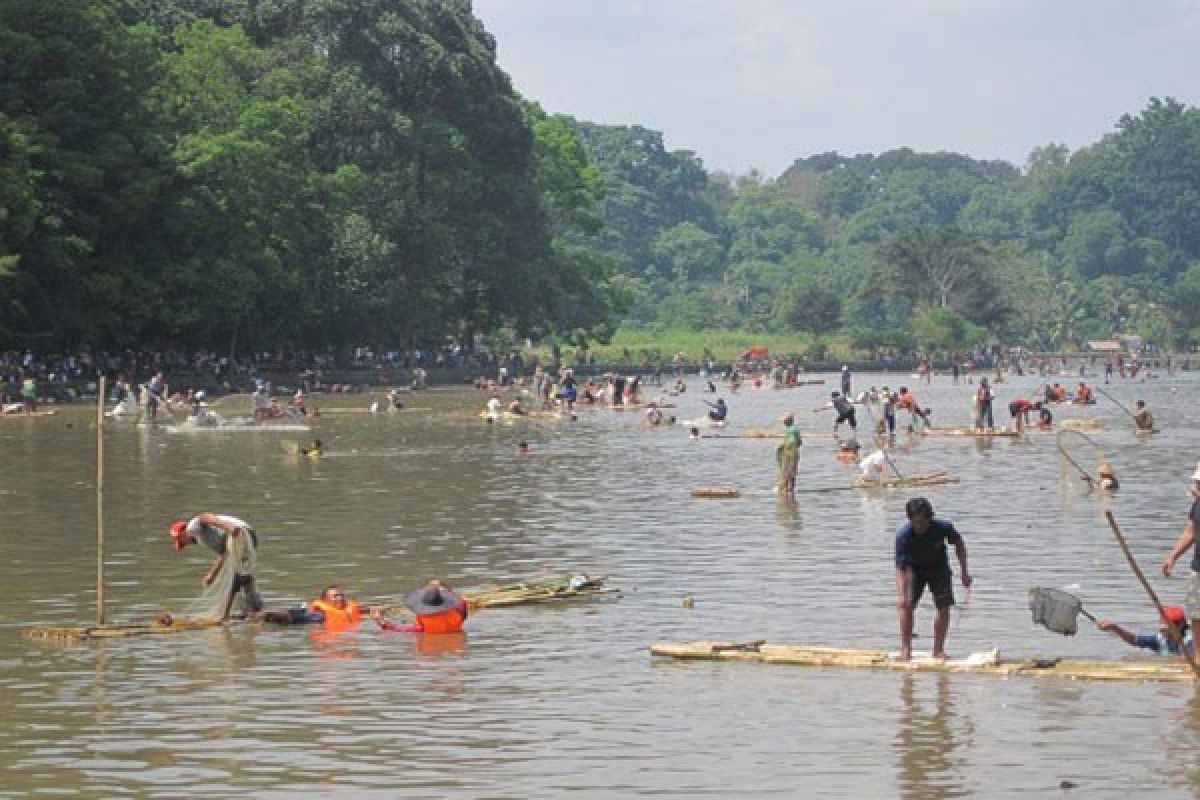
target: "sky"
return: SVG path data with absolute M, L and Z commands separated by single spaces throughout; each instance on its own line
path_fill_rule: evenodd
M 908 147 L 920 151 L 950 151 L 1022 165 L 1032 148 L 1056 142 L 1078 150 L 1112 131 L 1122 114 L 1138 114 L 1152 97 L 1173 97 L 1190 105 L 1200 104 L 1200 0 L 474 0 L 474 11 L 497 40 L 498 60 L 519 91 L 548 110 L 603 124 L 640 125 L 663 132 L 668 148 L 695 151 L 709 169 L 741 173 L 753 168 L 775 178 L 797 158 L 835 150 L 845 155 Z

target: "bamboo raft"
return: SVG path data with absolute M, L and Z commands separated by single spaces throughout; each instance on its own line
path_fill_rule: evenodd
M 469 590 L 460 593 L 470 609 L 499 608 L 553 601 L 561 601 L 619 594 L 621 589 L 606 585 L 607 578 L 575 574 L 563 577 Z M 169 624 L 160 623 L 111 625 L 67 628 L 30 628 L 20 631 L 24 637 L 65 642 L 74 642 L 135 636 L 171 634 L 224 627 L 233 624 L 240 624 L 242 620 L 221 621 L 176 619 Z M 379 606 L 388 614 L 407 613 L 407 608 L 401 605 Z
M 801 645 L 771 645 L 762 640 L 746 642 L 657 643 L 649 649 L 653 655 L 684 660 L 748 661 L 782 665 L 874 669 L 879 670 L 977 674 L 1005 677 L 1014 676 L 1053 677 L 1080 680 L 1142 682 L 1172 682 L 1192 681 L 1193 677 L 1187 667 L 1177 661 L 1104 661 L 1053 659 L 1003 659 L 996 649 L 959 659 L 939 660 L 918 657 L 908 663 L 897 660 L 896 654 L 878 650 L 849 649 Z
M 944 471 L 931 473 L 898 476 L 877 481 L 870 481 L 861 478 L 853 484 L 852 488 L 865 489 L 896 488 L 919 487 L 940 485 L 958 482 L 958 478 Z
M 335 407 L 333 408 L 318 408 L 312 413 L 316 416 L 363 413 L 368 414 L 411 413 L 428 412 L 433 411 L 431 407 L 382 408 L 373 410 L 369 407 Z
M 1016 438 L 1020 436 L 1019 432 L 1010 430 L 998 429 L 952 428 L 938 428 L 928 427 L 923 431 L 923 435 L 928 436 L 957 437 L 975 437 L 988 438 L 997 437 Z
M 740 497 L 740 492 L 737 488 L 719 487 L 695 487 L 690 492 L 691 496 L 698 498 L 721 499 L 734 499 Z
M 173 619 L 169 625 L 159 623 L 57 628 L 28 628 L 21 631 L 22 636 L 30 638 L 72 642 L 146 635 L 170 634 L 222 627 L 231 623 L 208 620 L 197 620 Z
M 589 598 L 620 593 L 620 588 L 606 586 L 607 578 L 574 574 L 563 577 L 467 590 L 460 593 L 470 609 L 501 608 L 555 601 Z M 381 607 L 385 614 L 404 613 L 409 610 L 403 605 L 386 605 Z
M 1100 429 L 1104 428 L 1104 419 L 1065 419 L 1060 422 L 1060 427 L 1067 430 L 1086 429 Z
M 54 416 L 58 414 L 57 410 L 42 410 L 44 411 L 24 412 L 26 411 L 9 412 L 0 414 L 0 419 L 16 419 Z

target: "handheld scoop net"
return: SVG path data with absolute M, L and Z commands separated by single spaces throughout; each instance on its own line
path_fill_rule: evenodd
M 1077 616 L 1081 613 L 1091 621 L 1096 623 L 1096 618 L 1084 609 L 1080 599 L 1064 591 L 1051 588 L 1034 587 L 1029 590 L 1029 604 L 1034 623 L 1041 624 L 1050 631 L 1069 636 L 1078 632 Z

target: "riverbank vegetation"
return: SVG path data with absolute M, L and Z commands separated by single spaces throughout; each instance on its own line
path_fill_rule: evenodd
M 662 133 L 636 126 L 602 125 L 550 114 L 517 93 L 495 60 L 496 44 L 463 0 L 59 0 L 0 0 L 0 344 L 11 348 L 184 346 L 236 351 L 361 345 L 398 348 L 523 339 L 637 362 L 643 353 L 726 356 L 752 343 L 801 354 L 964 349 L 987 340 L 1064 350 L 1123 331 L 1165 348 L 1200 344 L 1200 111 L 1165 98 L 1117 121 L 1112 134 L 1075 152 L 1054 144 L 1036 149 L 1021 166 L 947 153 L 820 154 L 799 158 L 778 178 L 710 172 L 694 152 L 667 149 Z

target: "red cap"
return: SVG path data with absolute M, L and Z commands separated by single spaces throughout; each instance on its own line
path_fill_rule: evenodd
M 1172 605 L 1174 606 L 1167 606 L 1163 608 L 1163 616 L 1169 622 L 1175 625 L 1182 625 L 1186 620 L 1186 614 L 1182 606 Z
M 194 540 L 189 534 L 188 536 L 186 529 L 188 524 L 188 520 L 176 520 L 169 528 L 175 549 L 178 551 L 183 549 L 188 544 Z

